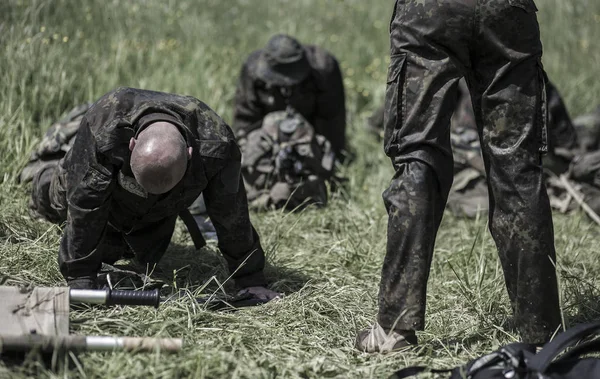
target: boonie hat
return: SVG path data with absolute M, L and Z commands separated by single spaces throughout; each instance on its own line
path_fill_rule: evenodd
M 272 85 L 285 86 L 292 86 L 301 82 L 307 77 L 310 72 L 310 66 L 303 47 L 297 40 L 287 35 L 279 34 L 272 37 L 262 51 L 257 66 L 257 74 L 259 78 Z

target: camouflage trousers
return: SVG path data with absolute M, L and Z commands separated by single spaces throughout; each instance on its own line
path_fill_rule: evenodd
M 395 174 L 383 197 L 388 214 L 387 250 L 382 271 L 379 298 L 379 323 L 386 329 L 407 330 L 422 329 L 424 325 L 426 290 L 436 236 L 453 179 L 453 162 L 450 141 L 450 120 L 456 105 L 458 80 L 465 76 L 471 94 L 487 175 L 490 200 L 489 227 L 497 246 L 516 323 L 524 340 L 533 343 L 544 342 L 560 324 L 557 281 L 553 262 L 555 258 L 552 217 L 543 179 L 540 153 L 546 150 L 546 105 L 543 72 L 541 61 L 542 50 L 534 0 L 397 0 L 390 28 L 391 60 L 388 73 L 385 106 L 384 147 L 394 166 Z

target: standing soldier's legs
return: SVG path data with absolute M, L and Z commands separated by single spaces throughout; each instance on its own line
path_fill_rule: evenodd
M 385 332 L 391 330 L 409 337 L 424 326 L 426 288 L 436 236 L 452 181 L 453 165 L 450 143 L 450 120 L 457 101 L 457 84 L 462 75 L 461 62 L 468 61 L 466 45 L 461 42 L 469 35 L 462 27 L 470 23 L 471 6 L 468 2 L 424 0 L 397 1 L 391 28 L 391 58 L 386 96 L 384 141 L 386 154 L 391 158 L 396 172 L 389 187 L 383 194 L 388 216 L 387 248 L 380 285 L 378 322 Z M 376 350 L 357 341 L 357 347 L 370 351 Z M 379 352 L 385 350 L 380 342 Z
M 479 0 L 477 31 L 473 52 L 474 78 L 471 82 L 471 90 L 478 125 L 482 126 L 482 150 L 487 172 L 490 200 L 489 220 L 490 230 L 497 245 L 516 322 L 524 340 L 533 343 L 543 343 L 560 324 L 557 283 L 554 264 L 555 258 L 552 218 L 548 197 L 544 185 L 540 151 L 545 148 L 545 96 L 541 58 L 542 50 L 533 0 Z

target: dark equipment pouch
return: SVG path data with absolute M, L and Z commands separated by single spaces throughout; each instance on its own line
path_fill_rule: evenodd
M 444 370 L 435 370 L 420 366 L 407 367 L 393 374 L 389 379 L 400 379 L 413 377 L 421 373 L 447 374 L 446 378 L 451 379 L 553 379 L 571 379 L 600 378 L 600 359 L 591 357 L 581 358 L 587 354 L 600 352 L 600 321 L 576 326 L 560 334 L 547 344 L 536 354 L 535 346 L 522 343 L 509 344 L 492 353 L 471 361 L 462 366 Z M 578 344 L 583 340 L 588 342 Z

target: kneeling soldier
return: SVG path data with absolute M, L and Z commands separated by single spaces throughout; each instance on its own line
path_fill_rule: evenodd
M 144 264 L 157 263 L 167 249 L 174 230 L 177 215 L 191 205 L 202 192 L 208 212 L 219 237 L 219 247 L 225 258 L 237 286 L 266 301 L 278 295 L 267 289 L 263 271 L 265 260 L 258 236 L 249 219 L 247 201 L 240 172 L 241 155 L 230 127 L 207 105 L 192 97 L 128 88 L 120 88 L 102 96 L 83 116 L 72 146 L 58 164 L 47 164 L 33 176 L 32 206 L 37 213 L 54 222 L 66 222 L 59 250 L 60 270 L 72 288 L 96 288 L 97 274 L 103 262 L 112 263 L 128 253 Z

